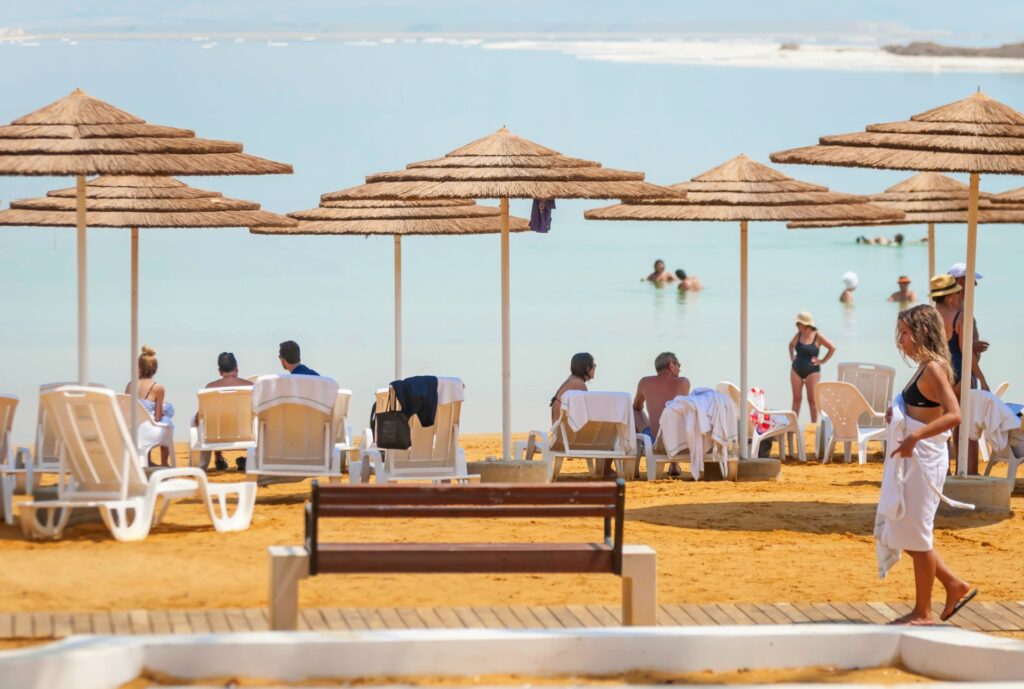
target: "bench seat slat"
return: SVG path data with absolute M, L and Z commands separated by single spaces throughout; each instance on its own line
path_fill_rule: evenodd
M 418 544 L 364 543 L 333 543 L 320 545 L 317 552 L 318 573 L 593 573 L 614 573 L 614 549 L 606 544 L 555 543 L 536 544 L 526 543 L 440 543 Z
M 319 506 L 319 517 L 409 518 L 413 517 L 456 518 L 464 517 L 481 518 L 517 518 L 598 517 L 611 518 L 615 517 L 615 506 L 568 505 L 530 506 L 475 506 L 425 505 L 421 506 L 399 505 L 359 505 L 325 504 L 321 502 Z

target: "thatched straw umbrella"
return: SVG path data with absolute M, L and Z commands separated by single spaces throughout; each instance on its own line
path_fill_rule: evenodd
M 349 200 L 337 201 L 321 201 L 319 208 L 290 213 L 289 217 L 299 220 L 295 227 L 255 227 L 250 230 L 253 234 L 294 235 L 393 235 L 394 251 L 394 332 L 395 379 L 402 378 L 402 308 L 401 295 L 402 237 L 413 235 L 457 236 L 500 233 L 501 229 L 501 213 L 499 208 L 478 205 L 472 200 L 443 199 L 401 200 L 358 199 L 353 197 L 363 194 L 371 194 L 372 184 L 343 190 Z M 528 221 L 511 216 L 509 224 L 512 232 L 529 230 Z
M 222 194 L 193 188 L 173 178 L 153 176 L 107 176 L 94 179 L 85 184 L 86 211 L 92 227 L 131 228 L 131 328 L 130 351 L 131 395 L 137 398 L 138 370 L 135 360 L 139 349 L 138 334 L 138 268 L 139 228 L 232 228 L 271 225 L 288 227 L 297 224 L 292 219 L 262 210 L 257 203 L 226 198 Z M 80 214 L 77 209 L 80 187 L 50 191 L 46 197 L 11 202 L 11 209 L 0 211 L 0 226 L 72 227 L 77 225 Z M 131 405 L 131 428 L 136 426 L 136 405 Z
M 1021 187 L 991 196 L 991 201 L 1000 206 L 1024 206 L 1024 187 Z
M 673 193 L 643 181 L 643 173 L 604 168 L 599 163 L 569 157 L 513 134 L 503 127 L 495 133 L 472 142 L 440 158 L 411 164 L 404 170 L 367 176 L 366 181 L 372 184 L 377 198 L 408 199 L 437 198 L 481 199 L 499 199 L 502 218 L 501 247 L 502 353 L 502 435 L 503 457 L 509 460 L 511 445 L 510 301 L 509 272 L 509 198 L 550 199 L 570 198 L 593 199 L 660 197 Z M 341 192 L 324 196 L 324 200 L 344 200 L 347 194 Z
M 782 151 L 770 155 L 773 162 L 905 170 L 970 173 L 969 189 L 966 275 L 975 274 L 980 173 L 1024 174 L 1024 114 L 979 92 L 967 98 L 915 115 L 908 121 L 869 125 L 864 132 L 822 137 L 819 145 Z M 962 421 L 960 430 L 962 438 L 966 438 L 971 424 L 969 398 L 974 347 L 974 279 L 965 283 L 963 363 L 969 374 L 962 376 L 960 398 Z M 961 476 L 967 476 L 967 442 L 960 442 L 958 450 L 957 472 Z
M 599 220 L 686 221 L 738 221 L 740 226 L 740 388 L 744 397 L 749 389 L 748 370 L 748 320 L 747 259 L 748 221 L 828 220 L 873 220 L 898 219 L 903 213 L 873 206 L 864 197 L 830 191 L 825 187 L 793 179 L 771 168 L 741 155 L 688 181 L 669 187 L 685 194 L 684 199 L 664 199 L 629 202 L 586 212 L 585 218 Z M 745 459 L 748 451 L 746 416 L 741 409 L 739 428 L 740 457 Z
M 292 173 L 291 166 L 244 154 L 240 143 L 200 139 L 190 130 L 154 125 L 76 89 L 67 96 L 0 128 L 0 176 L 76 176 L 78 304 L 78 373 L 80 383 L 88 381 L 87 342 L 86 215 L 85 177 L 91 175 L 242 175 Z
M 896 221 L 865 221 L 791 222 L 787 227 L 798 228 L 855 227 L 928 224 L 928 279 L 936 274 L 935 263 L 935 224 L 966 224 L 968 214 L 968 186 L 943 174 L 932 172 L 924 172 L 915 175 L 887 189 L 883 193 L 866 196 L 868 200 L 877 205 L 902 211 L 906 214 L 904 219 Z M 1024 223 L 1024 213 L 1014 209 L 1011 203 L 1000 205 L 993 203 L 997 197 L 980 193 L 978 223 Z

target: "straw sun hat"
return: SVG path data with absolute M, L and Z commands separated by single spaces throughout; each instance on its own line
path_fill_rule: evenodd
M 811 313 L 806 311 L 802 311 L 797 314 L 795 318 L 795 322 L 806 326 L 812 328 L 816 329 L 813 317 Z
M 934 298 L 956 293 L 962 290 L 961 286 L 957 283 L 955 278 L 948 274 L 941 274 L 933 276 L 930 280 L 930 298 Z

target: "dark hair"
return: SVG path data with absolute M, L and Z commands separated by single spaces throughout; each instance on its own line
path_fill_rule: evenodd
M 301 361 L 300 352 L 300 347 L 296 342 L 289 340 L 279 344 L 279 356 L 285 360 L 289 364 L 297 364 Z
M 221 373 L 228 373 L 233 371 L 237 371 L 238 367 L 237 360 L 233 353 L 229 352 L 222 352 L 218 357 L 218 368 Z
M 594 365 L 594 357 L 589 353 L 584 352 L 573 355 L 570 365 L 571 375 L 582 378 L 586 378 L 590 370 Z
M 684 280 L 688 277 L 685 271 L 681 269 L 676 269 L 675 274 L 680 280 Z
M 899 233 L 895 234 L 894 239 L 897 244 L 902 244 L 904 241 L 904 236 L 902 233 Z

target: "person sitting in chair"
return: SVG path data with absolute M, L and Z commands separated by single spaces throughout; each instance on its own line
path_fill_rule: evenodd
M 689 379 L 680 375 L 681 367 L 678 358 L 671 352 L 663 352 L 656 357 L 654 364 L 656 375 L 646 376 L 639 381 L 633 403 L 635 425 L 638 431 L 645 434 L 653 441 L 657 438 L 661 416 L 667 403 L 679 395 L 689 395 L 691 386 Z M 669 474 L 673 476 L 681 475 L 678 464 L 674 462 L 670 465 Z

